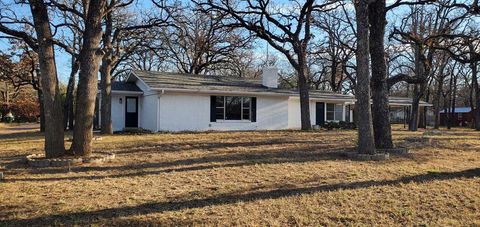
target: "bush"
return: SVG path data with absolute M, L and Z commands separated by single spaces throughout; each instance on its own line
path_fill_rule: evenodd
M 40 111 L 39 104 L 36 97 L 30 96 L 26 96 L 16 100 L 10 105 L 10 108 L 11 112 L 15 114 L 15 120 L 18 122 L 36 122 L 40 114 Z
M 12 114 L 8 114 L 3 117 L 3 121 L 7 123 L 12 123 L 15 119 L 13 115 Z
M 330 121 L 325 123 L 323 127 L 327 129 L 327 130 L 338 129 L 356 129 L 356 127 L 355 123 L 351 122 L 339 121 L 340 122 Z

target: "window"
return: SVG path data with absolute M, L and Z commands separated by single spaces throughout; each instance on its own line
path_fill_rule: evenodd
M 136 101 L 138 101 L 134 98 L 126 98 L 127 105 L 126 109 L 127 108 L 126 112 L 129 113 L 136 113 L 137 111 L 137 105 Z
M 327 121 L 339 121 L 343 120 L 343 105 L 341 104 L 337 104 L 327 103 L 327 111 L 326 109 L 327 115 Z
M 231 96 L 218 96 L 215 98 L 216 120 L 251 120 L 251 97 Z

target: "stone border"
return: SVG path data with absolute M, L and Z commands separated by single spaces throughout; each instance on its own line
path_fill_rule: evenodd
M 423 136 L 421 137 L 407 137 L 405 138 L 405 142 L 412 143 L 431 143 L 432 139 L 428 137 Z
M 379 161 L 388 160 L 390 157 L 389 153 L 378 153 L 371 155 L 373 154 L 363 154 L 356 152 L 345 152 L 346 157 L 354 160 L 363 161 Z
M 409 154 L 409 150 L 405 147 L 394 147 L 396 148 L 386 149 L 377 149 L 377 151 L 383 153 L 387 153 L 397 155 L 404 155 Z
M 34 154 L 26 156 L 26 160 L 27 164 L 33 167 L 59 167 L 75 165 L 79 165 L 83 163 L 92 163 L 99 164 L 111 160 L 115 158 L 115 154 L 111 153 L 96 153 L 95 156 L 87 158 L 76 157 L 66 158 L 59 158 L 47 159 L 42 155 L 38 154 Z
M 428 130 L 423 133 L 423 136 L 439 136 L 443 135 L 443 132 L 439 130 L 433 129 L 435 130 Z

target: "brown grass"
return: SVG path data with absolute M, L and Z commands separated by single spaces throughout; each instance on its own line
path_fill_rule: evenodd
M 0 135 L 0 166 L 4 166 L 6 181 L 0 184 L 0 226 L 55 225 L 158 225 L 245 226 L 326 225 L 378 225 L 382 226 L 425 225 L 480 226 L 480 133 L 469 130 L 454 130 L 435 137 L 432 146 L 403 143 L 405 137 L 418 136 L 423 132 L 408 132 L 397 128 L 394 133 L 396 143 L 410 146 L 412 153 L 405 157 L 394 156 L 387 162 L 362 162 L 347 160 L 339 154 L 355 146 L 355 131 L 333 131 L 311 132 L 285 131 L 261 132 L 228 132 L 132 135 L 118 135 L 107 137 L 95 142 L 95 149 L 99 151 L 111 151 L 117 153 L 117 159 L 109 163 L 71 168 L 70 172 L 65 168 L 30 168 L 18 162 L 22 156 L 32 153 L 41 153 L 42 141 L 40 133 L 23 133 Z

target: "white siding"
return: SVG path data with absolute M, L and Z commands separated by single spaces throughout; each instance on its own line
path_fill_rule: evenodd
M 164 94 L 160 96 L 160 122 L 159 126 L 161 131 L 194 131 L 217 130 L 249 130 L 262 129 L 267 130 L 284 129 L 288 128 L 288 102 L 286 97 L 257 97 L 257 122 L 230 122 L 226 121 L 222 122 L 210 122 L 210 95 L 174 94 Z
M 152 131 L 158 131 L 157 126 L 157 109 L 158 95 L 156 93 L 144 96 L 143 96 L 139 98 L 139 127 L 145 129 Z
M 268 130 L 297 129 L 301 128 L 300 111 L 300 103 L 298 98 L 263 96 L 256 96 L 257 100 L 257 122 L 241 121 L 224 121 L 210 122 L 210 94 L 201 94 L 169 93 L 159 94 L 154 91 L 150 90 L 139 96 L 138 111 L 138 126 L 152 131 L 195 131 L 218 130 Z M 125 125 L 125 97 L 130 95 L 120 94 L 112 94 L 112 118 L 114 131 L 120 131 L 124 129 Z M 312 126 L 316 121 L 316 102 L 327 102 L 329 101 L 310 100 L 310 115 Z M 122 97 L 122 104 L 118 101 Z
M 290 98 L 288 101 L 288 128 L 291 129 L 300 129 L 301 127 L 301 119 L 300 114 L 301 116 L 300 106 L 300 102 L 299 98 Z M 315 126 L 316 118 L 316 102 L 318 101 L 310 101 L 310 107 L 309 105 L 310 111 L 310 116 L 311 124 Z
M 112 116 L 111 116 L 113 131 L 122 131 L 125 125 L 125 96 L 123 95 L 116 94 L 112 94 L 111 101 L 111 108 L 112 108 L 111 112 Z M 120 98 L 122 98 L 122 103 L 119 102 Z

